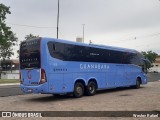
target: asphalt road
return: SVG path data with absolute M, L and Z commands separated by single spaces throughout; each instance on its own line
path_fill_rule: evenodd
M 9 96 L 20 95 L 24 94 L 21 90 L 19 86 L 20 85 L 8 85 L 4 86 L 0 86 L 0 97 L 5 97 Z
M 147 76 L 148 76 L 148 80 L 149 82 L 153 82 L 159 80 L 160 80 L 160 73 L 148 73 Z
M 1 111 L 6 113 L 11 112 L 10 115 L 11 113 L 12 118 L 2 118 L 0 117 L 1 120 L 23 120 L 23 116 L 22 114 L 17 114 L 13 111 L 18 111 L 18 113 L 26 113 L 27 111 L 30 113 L 42 113 L 42 118 L 31 118 L 29 114 L 28 119 L 33 120 L 38 120 L 36 119 L 43 120 L 160 120 L 160 85 L 160 81 L 156 81 L 154 82 L 150 82 L 146 85 L 144 85 L 139 89 L 124 88 L 118 89 L 113 89 L 100 91 L 99 90 L 95 96 L 84 96 L 81 98 L 76 99 L 71 96 L 64 96 L 56 97 L 49 94 L 34 94 L 20 95 L 4 97 L 0 97 L 0 110 L 1 108 L 0 114 L 2 116 Z M 106 113 L 99 115 L 99 112 L 113 112 L 108 114 L 112 115 L 112 117 L 105 117 Z M 128 116 L 127 118 L 129 110 L 131 113 L 129 118 Z M 51 112 L 48 115 L 47 111 Z M 149 113 L 146 115 L 145 111 Z M 123 117 L 116 117 L 117 115 Z M 65 115 L 70 117 L 64 117 Z M 74 113 L 77 111 L 79 113 Z M 153 115 L 151 112 L 154 112 Z M 73 116 L 77 116 L 78 117 L 73 117 Z M 149 117 L 147 117 L 148 115 L 149 114 Z M 57 111 L 57 116 L 56 114 Z M 121 113 L 116 113 L 119 112 Z M 137 112 L 139 113 L 134 113 Z M 88 114 L 91 113 L 90 115 Z M 84 117 L 87 116 L 89 117 Z M 155 116 L 157 117 L 152 117 Z
M 10 85 L 6 86 L 0 86 L 0 97 L 5 97 L 9 96 L 22 95 L 24 94 L 21 90 L 19 86 L 20 85 Z M 149 82 L 153 82 L 159 80 L 160 80 L 160 73 L 149 73 L 148 76 Z

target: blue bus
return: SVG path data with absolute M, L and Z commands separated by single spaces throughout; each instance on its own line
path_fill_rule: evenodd
M 81 43 L 51 38 L 36 38 L 29 40 L 23 41 L 20 46 L 20 72 L 21 82 L 20 86 L 24 93 L 34 93 L 51 94 L 55 95 L 71 93 L 77 98 L 81 97 L 85 94 L 90 96 L 95 95 L 97 90 L 102 89 L 114 88 L 119 87 L 127 87 L 131 86 L 139 89 L 141 84 L 147 84 L 146 67 L 146 61 L 141 53 L 135 50 L 117 47 L 98 45 Z

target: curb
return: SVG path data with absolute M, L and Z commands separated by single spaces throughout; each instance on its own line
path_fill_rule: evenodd
M 8 83 L 6 84 L 0 84 L 0 86 L 4 86 L 15 85 L 20 85 L 20 83 Z

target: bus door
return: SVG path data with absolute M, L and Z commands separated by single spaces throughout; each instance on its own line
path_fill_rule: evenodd
M 123 65 L 118 64 L 120 65 L 116 65 L 117 72 L 116 85 L 114 86 L 122 86 L 126 85 L 125 72 L 125 66 Z
M 126 85 L 130 85 L 134 84 L 134 82 L 136 78 L 135 79 L 136 74 L 134 73 L 136 73 L 133 65 L 126 64 L 125 67 L 125 75 Z

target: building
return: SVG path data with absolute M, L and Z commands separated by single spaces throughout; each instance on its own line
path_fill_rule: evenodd
M 0 66 L 1 64 L 0 69 L 0 78 L 3 79 L 19 79 L 19 60 L 17 59 L 12 59 L 14 60 L 10 60 L 0 61 Z
M 151 68 L 150 69 L 151 72 L 159 72 L 160 74 L 160 55 L 158 55 L 155 62 L 153 63 L 153 67 Z
M 83 42 L 83 38 L 81 37 L 77 37 L 76 40 L 76 42 L 78 42 L 82 43 Z

